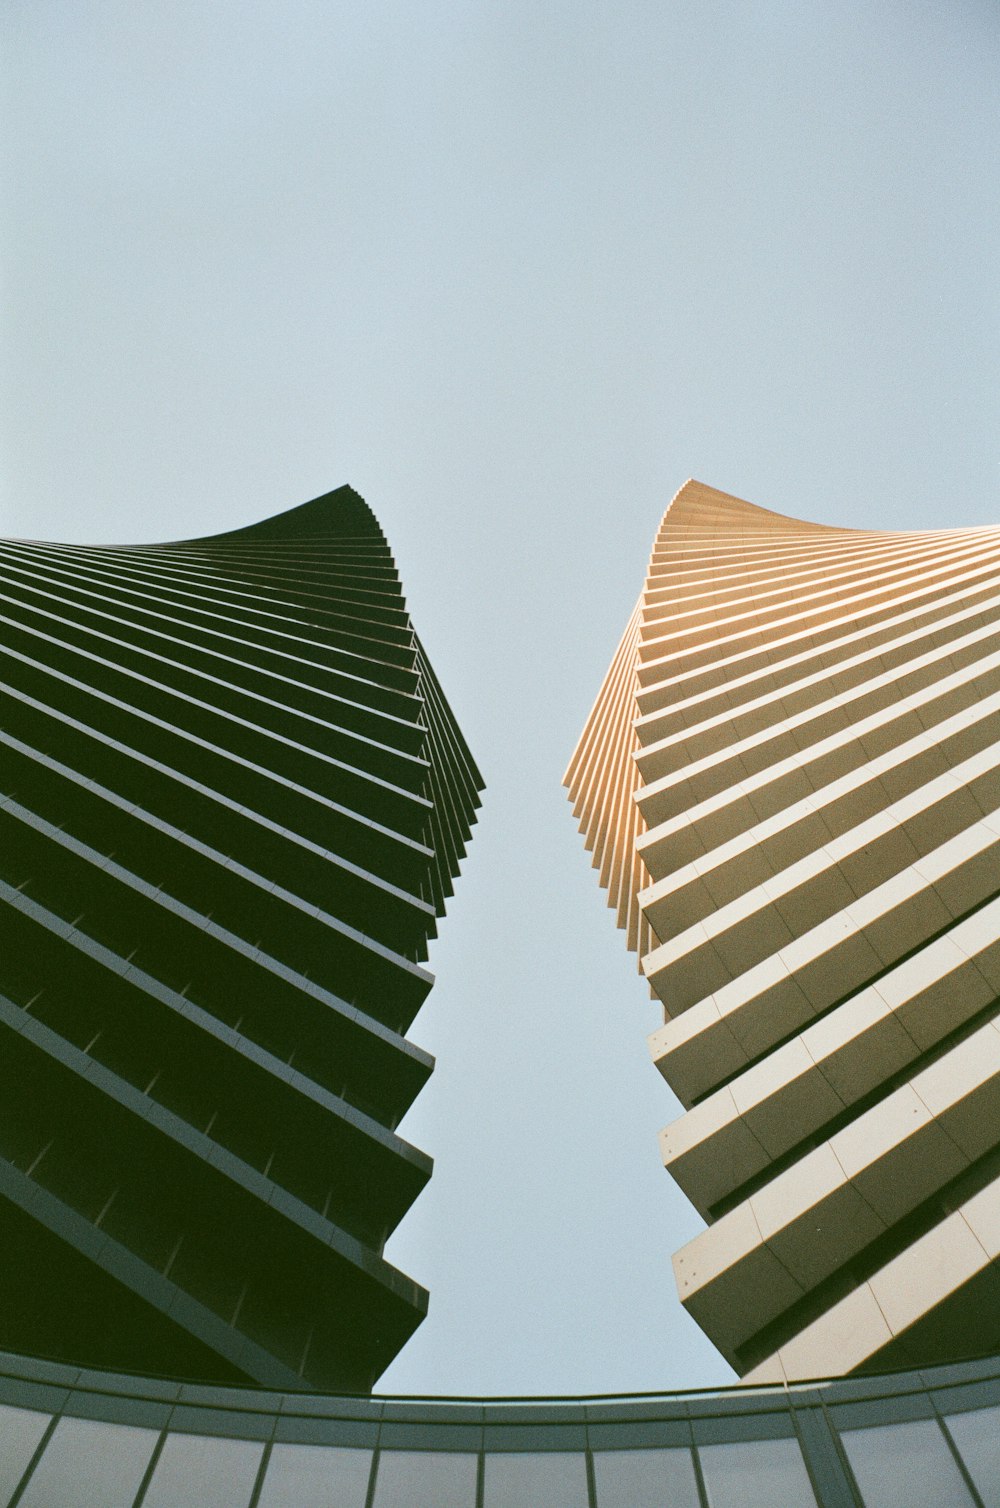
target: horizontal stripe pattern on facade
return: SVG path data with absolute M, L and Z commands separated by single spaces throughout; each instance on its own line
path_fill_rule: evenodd
M 347 487 L 258 525 L 207 539 L 156 546 L 87 548 L 18 540 L 0 543 L 0 829 L 0 889 L 5 945 L 0 970 L 0 1223 L 13 1302 L 0 1315 L 4 1344 L 87 1363 L 287 1387 L 367 1390 L 425 1314 L 427 1293 L 384 1260 L 383 1244 L 430 1176 L 431 1162 L 394 1129 L 434 1066 L 404 1035 L 433 982 L 424 960 L 469 838 L 482 782 L 413 630 L 389 547 L 367 504 Z
M 1000 1343 L 1000 609 L 1000 528 L 891 533 L 803 524 L 689 481 L 671 502 L 656 538 L 642 595 L 565 778 L 612 904 L 665 1019 L 649 1044 L 657 1066 L 686 1109 L 660 1136 L 664 1162 L 709 1226 L 673 1258 L 682 1302 L 741 1374 L 758 1381 L 912 1365 L 985 1352 Z

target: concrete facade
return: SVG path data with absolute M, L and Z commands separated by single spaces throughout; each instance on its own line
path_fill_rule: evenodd
M 389 547 L 367 503 L 346 487 L 255 526 L 206 539 L 157 546 L 93 548 L 18 541 L 0 543 L 0 747 L 4 753 L 0 814 L 0 1221 L 5 1289 L 0 1308 L 0 1345 L 78 1363 L 289 1388 L 368 1389 L 426 1313 L 426 1291 L 383 1259 L 384 1242 L 429 1178 L 432 1162 L 394 1129 L 434 1065 L 405 1035 L 433 980 L 422 964 L 469 835 L 482 783 L 414 632 Z
M 1000 528 L 903 533 L 848 530 L 798 522 L 689 481 L 671 502 L 656 537 L 644 587 L 565 778 L 601 883 L 665 1017 L 650 1043 L 655 1063 L 687 1111 L 660 1136 L 664 1162 L 709 1226 L 673 1258 L 681 1301 L 736 1369 L 749 1380 L 798 1379 L 979 1355 L 1000 1346 Z

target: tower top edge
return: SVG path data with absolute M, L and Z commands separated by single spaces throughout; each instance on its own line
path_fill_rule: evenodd
M 199 536 L 176 542 L 184 544 L 220 543 L 224 542 L 247 543 L 274 541 L 289 542 L 341 537 L 347 535 L 369 535 L 380 540 L 384 537 L 375 515 L 363 497 L 348 483 L 310 500 L 268 516 L 253 523 L 210 535 Z
M 344 484 L 308 501 L 285 509 L 252 523 L 210 534 L 201 534 L 138 544 L 126 542 L 95 542 L 71 547 L 76 549 L 151 550 L 210 544 L 301 543 L 321 543 L 339 538 L 370 539 L 384 545 L 385 536 L 371 508 L 362 496 L 348 484 Z M 22 538 L 17 543 L 61 545 L 62 541 L 36 538 Z
M 705 524 L 723 526 L 737 523 L 742 526 L 766 528 L 780 528 L 785 527 L 841 533 L 858 533 L 871 532 L 840 525 L 815 522 L 765 508 L 749 500 L 713 487 L 694 478 L 688 478 L 671 498 L 663 517 L 662 524 L 674 524 L 685 521 L 679 515 L 687 514 L 696 517 L 708 514 L 704 519 Z

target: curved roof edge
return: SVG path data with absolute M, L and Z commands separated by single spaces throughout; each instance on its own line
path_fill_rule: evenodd
M 696 522 L 711 527 L 731 527 L 738 522 L 739 527 L 766 528 L 784 525 L 795 530 L 826 531 L 838 534 L 873 532 L 845 526 L 828 524 L 800 518 L 763 507 L 746 499 L 711 486 L 690 477 L 680 487 L 667 505 L 660 527 L 667 523 L 688 522 L 675 516 L 690 513 Z
M 338 1502 L 344 1508 L 423 1508 L 430 1502 L 465 1508 L 542 1504 L 571 1508 L 665 1502 L 693 1508 L 736 1502 L 797 1504 L 834 1508 L 935 1502 L 980 1507 L 995 1502 L 1000 1358 L 915 1372 L 790 1387 L 731 1387 L 718 1392 L 572 1399 L 438 1399 L 338 1396 L 186 1385 L 182 1381 L 101 1373 L 0 1353 L 4 1500 L 32 1505 L 113 1502 L 117 1505 L 210 1503 L 230 1508 Z
M 826 1403 L 854 1403 L 995 1382 L 1000 1404 L 1000 1356 L 994 1355 L 898 1371 L 751 1384 L 736 1382 L 722 1387 L 567 1395 L 347 1394 L 192 1381 L 179 1377 L 105 1370 L 0 1350 L 0 1403 L 13 1402 L 20 1383 L 97 1397 L 184 1401 L 186 1407 L 228 1411 L 233 1421 L 241 1415 L 307 1413 L 311 1418 L 398 1417 L 401 1409 L 430 1423 L 454 1419 L 457 1407 L 482 1412 L 493 1422 L 521 1423 L 528 1409 L 533 1423 L 580 1421 L 607 1407 L 615 1407 L 616 1417 L 669 1418 L 720 1413 L 730 1416 L 757 1413 L 767 1398 L 813 1404 L 820 1389 Z
M 228 542 L 250 543 L 270 541 L 285 542 L 310 539 L 351 536 L 370 536 L 381 540 L 385 537 L 371 508 L 360 494 L 347 483 L 322 495 L 248 525 L 206 536 L 200 536 L 176 542 L 180 544 L 198 544 Z

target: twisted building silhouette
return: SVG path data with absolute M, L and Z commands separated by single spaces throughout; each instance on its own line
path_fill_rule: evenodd
M 682 1302 L 741 1375 L 755 1381 L 804 1378 L 980 1356 L 1000 1346 L 1000 528 L 894 533 L 802 524 L 691 481 L 674 497 L 656 536 L 645 584 L 565 779 L 599 876 L 666 1020 L 650 1041 L 655 1063 L 687 1111 L 661 1134 L 664 1163 L 710 1225 L 673 1258 Z
M 394 1131 L 433 1065 L 404 1035 L 433 982 L 422 964 L 468 839 L 482 783 L 411 624 L 387 542 L 366 503 L 347 486 L 260 524 L 205 539 L 154 546 L 92 548 L 13 540 L 0 546 L 1 791 L 0 1222 L 6 1295 L 0 1306 L 0 1347 L 100 1366 L 289 1387 L 367 1391 L 425 1314 L 427 1293 L 382 1258 L 383 1244 L 430 1175 L 431 1161 Z

